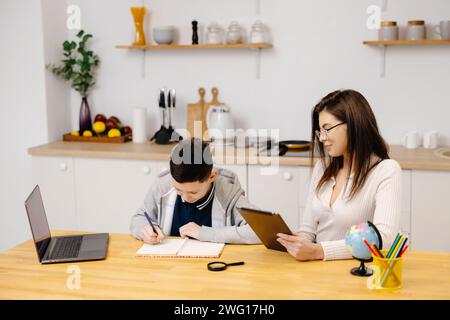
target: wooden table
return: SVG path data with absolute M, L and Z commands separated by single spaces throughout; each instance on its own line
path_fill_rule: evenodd
M 361 278 L 350 275 L 349 270 L 359 264 L 355 260 L 322 262 L 298 262 L 286 253 L 268 250 L 263 245 L 227 245 L 219 259 L 186 259 L 134 258 L 135 251 L 143 244 L 126 234 L 111 234 L 107 259 L 102 261 L 84 262 L 64 264 L 40 265 L 37 260 L 33 242 L 28 241 L 12 249 L 0 254 L 0 299 L 7 299 L 450 299 L 450 253 L 438 253 L 408 252 L 404 259 L 403 289 L 393 292 L 382 292 L 369 290 L 366 284 L 367 278 Z M 213 260 L 220 260 L 228 262 L 245 260 L 245 266 L 230 267 L 223 272 L 211 272 L 206 269 L 206 263 Z M 80 272 L 80 288 L 73 287 L 77 266 Z M 53 235 L 62 235 L 68 232 L 53 232 Z

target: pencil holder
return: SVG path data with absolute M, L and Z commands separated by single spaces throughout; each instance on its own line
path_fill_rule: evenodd
M 380 258 L 376 256 L 373 256 L 373 264 L 372 266 L 374 274 L 373 277 L 373 285 L 375 289 L 382 290 L 396 290 L 402 288 L 402 274 L 403 264 L 402 257 L 394 259 Z M 388 252 L 387 250 L 381 250 L 383 256 L 386 256 Z

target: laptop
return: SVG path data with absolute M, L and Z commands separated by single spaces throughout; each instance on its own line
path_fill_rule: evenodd
M 56 237 L 52 237 L 50 231 L 43 203 L 39 186 L 37 185 L 25 201 L 25 206 L 39 261 L 42 264 L 71 262 L 95 260 L 101 260 L 106 258 L 107 247 L 110 234 L 106 233 L 79 235 L 72 235 Z
M 286 234 L 291 235 L 293 234 L 285 222 L 279 214 L 255 209 L 251 208 L 247 208 L 241 207 L 242 208 L 237 208 L 242 216 L 250 226 L 259 238 L 266 248 L 281 251 L 288 251 L 282 244 L 277 241 L 277 233 L 282 233 Z

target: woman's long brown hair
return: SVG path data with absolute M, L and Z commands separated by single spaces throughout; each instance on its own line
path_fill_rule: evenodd
M 350 160 L 348 175 L 349 176 L 354 168 L 353 182 L 349 196 L 349 200 L 362 188 L 367 178 L 369 172 L 379 163 L 385 159 L 389 159 L 388 152 L 388 146 L 380 134 L 374 114 L 369 104 L 362 94 L 353 90 L 339 90 L 331 93 L 326 96 L 313 108 L 312 115 L 311 154 L 311 165 L 314 161 L 313 156 L 313 150 L 318 150 L 322 164 L 325 168 L 324 172 L 316 188 L 317 193 L 323 185 L 333 177 L 336 177 L 340 169 L 343 168 L 344 162 L 343 156 L 336 157 L 326 156 L 323 145 L 315 134 L 315 130 L 320 130 L 319 121 L 319 113 L 325 109 L 339 120 L 346 123 L 347 127 L 347 152 Z M 371 159 L 374 154 L 380 159 L 373 164 Z

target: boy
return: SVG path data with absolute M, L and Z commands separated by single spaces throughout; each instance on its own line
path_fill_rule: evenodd
M 134 237 L 150 244 L 156 244 L 161 242 L 165 235 L 187 237 L 193 238 L 202 241 L 230 243 L 244 243 L 249 244 L 260 243 L 259 239 L 237 210 L 238 207 L 253 207 L 245 197 L 236 174 L 228 170 L 213 168 L 213 161 L 209 145 L 199 139 L 182 140 L 172 151 L 170 162 L 170 172 L 167 170 L 159 175 L 156 182 L 152 186 L 146 196 L 143 205 L 132 218 L 130 227 L 131 233 Z M 145 216 L 144 209 L 148 214 L 158 233 L 156 235 Z

